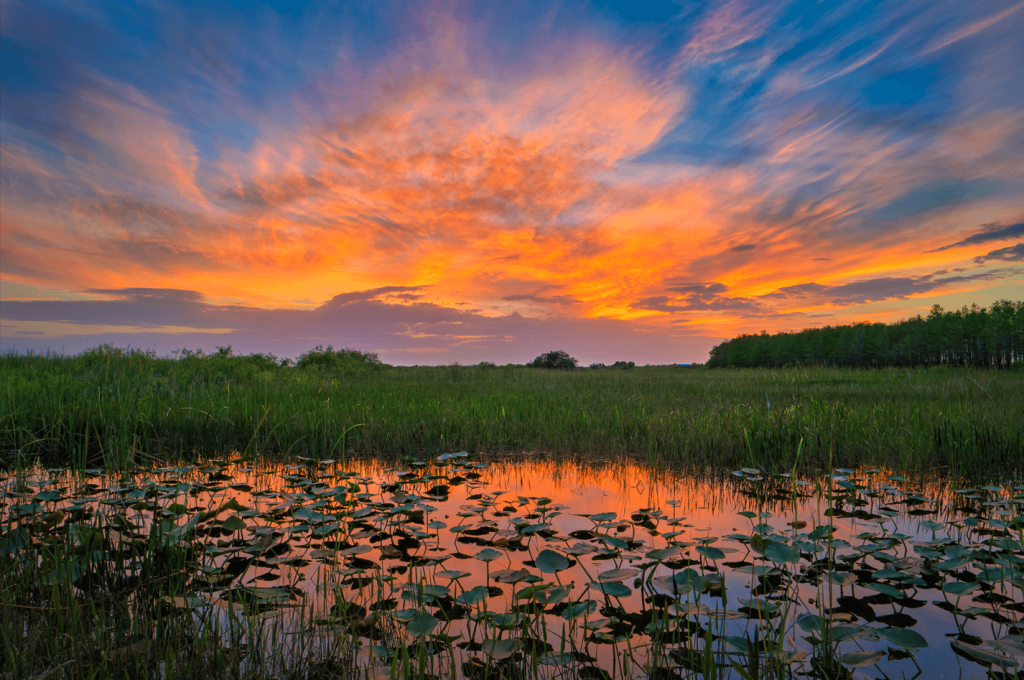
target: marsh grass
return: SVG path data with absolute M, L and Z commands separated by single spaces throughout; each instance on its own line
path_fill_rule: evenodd
M 944 368 L 922 369 L 718 369 L 651 367 L 622 370 L 551 371 L 524 367 L 390 367 L 352 363 L 328 368 L 283 366 L 269 357 L 222 354 L 163 359 L 141 352 L 104 347 L 76 357 L 5 355 L 0 358 L 0 459 L 10 465 L 37 459 L 49 465 L 119 467 L 241 452 L 245 456 L 340 458 L 347 456 L 427 456 L 458 449 L 492 452 L 542 451 L 575 455 L 624 456 L 662 464 L 753 466 L 774 472 L 791 471 L 801 442 L 800 466 L 808 470 L 869 464 L 963 475 L 1006 473 L 1024 467 L 1024 372 Z
M 685 497 L 660 503 L 656 492 L 624 517 L 613 511 L 575 513 L 568 492 L 553 498 L 507 491 L 517 476 L 568 480 L 567 491 L 596 474 L 583 465 L 493 465 L 464 454 L 447 454 L 398 469 L 309 460 L 282 467 L 212 461 L 133 475 L 23 468 L 5 480 L 0 543 L 0 621 L 6 677 L 115 678 L 601 678 L 849 678 L 858 667 L 886 677 L 927 677 L 960 662 L 962 676 L 1014 677 L 1024 655 L 1024 486 L 960 488 L 868 470 L 841 469 L 809 480 L 748 467 L 733 473 L 731 483 L 675 485 Z M 687 519 L 703 502 L 744 510 L 707 529 Z M 612 486 L 634 486 L 641 468 L 620 463 L 612 466 Z M 558 527 L 570 519 L 585 527 L 566 532 Z M 946 633 L 926 624 L 943 617 Z

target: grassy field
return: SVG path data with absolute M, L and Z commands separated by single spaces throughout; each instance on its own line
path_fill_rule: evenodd
M 772 470 L 882 464 L 899 469 L 930 469 L 964 475 L 1016 474 L 1024 464 L 1024 372 L 942 368 L 920 369 L 716 369 L 672 367 L 563 371 L 515 367 L 282 366 L 266 357 L 203 356 L 169 359 L 107 348 L 74 357 L 0 356 L 0 458 L 8 465 L 35 458 L 49 465 L 112 466 L 230 454 L 335 458 L 354 455 L 419 456 L 449 451 L 498 452 L 542 451 L 607 457 L 625 455 L 667 464 L 754 466 Z

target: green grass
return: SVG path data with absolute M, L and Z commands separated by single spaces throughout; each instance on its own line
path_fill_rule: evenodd
M 7 355 L 0 357 L 0 458 L 12 466 L 18 460 L 39 459 L 48 465 L 120 466 L 156 460 L 174 461 L 237 451 L 245 455 L 339 458 L 349 455 L 419 456 L 448 451 L 511 452 L 527 451 L 636 457 L 664 464 L 755 466 L 777 471 L 790 469 L 802 441 L 802 468 L 880 464 L 899 469 L 931 469 L 963 475 L 1017 473 L 1024 464 L 1024 372 L 963 369 L 717 369 L 667 367 L 563 372 L 520 367 L 389 367 L 357 363 L 335 367 L 283 367 L 266 357 L 213 356 L 160 359 L 144 353 L 106 348 L 74 357 Z

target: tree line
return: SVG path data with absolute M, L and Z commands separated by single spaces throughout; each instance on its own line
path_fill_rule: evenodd
M 946 312 L 940 305 L 934 305 L 927 317 L 918 316 L 889 324 L 868 322 L 803 330 L 796 332 L 745 334 L 715 346 L 710 353 L 708 367 L 782 367 L 788 365 L 830 365 L 856 367 L 920 366 L 952 365 L 985 368 L 1024 367 L 1024 301 L 1000 300 L 987 308 L 976 305 Z

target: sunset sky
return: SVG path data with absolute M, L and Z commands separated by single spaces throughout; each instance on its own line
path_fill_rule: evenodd
M 318 343 L 373 351 L 395 365 L 528 361 L 545 350 L 564 349 L 584 363 L 631 360 L 639 364 L 704 361 L 711 346 L 739 333 L 796 329 L 856 321 L 893 321 L 945 307 L 1024 297 L 1024 1 L 815 2 L 313 3 L 112 3 L 3 0 L 0 16 L 0 136 L 0 347 L 75 352 L 104 342 L 169 350 L 222 346 L 294 357 Z

